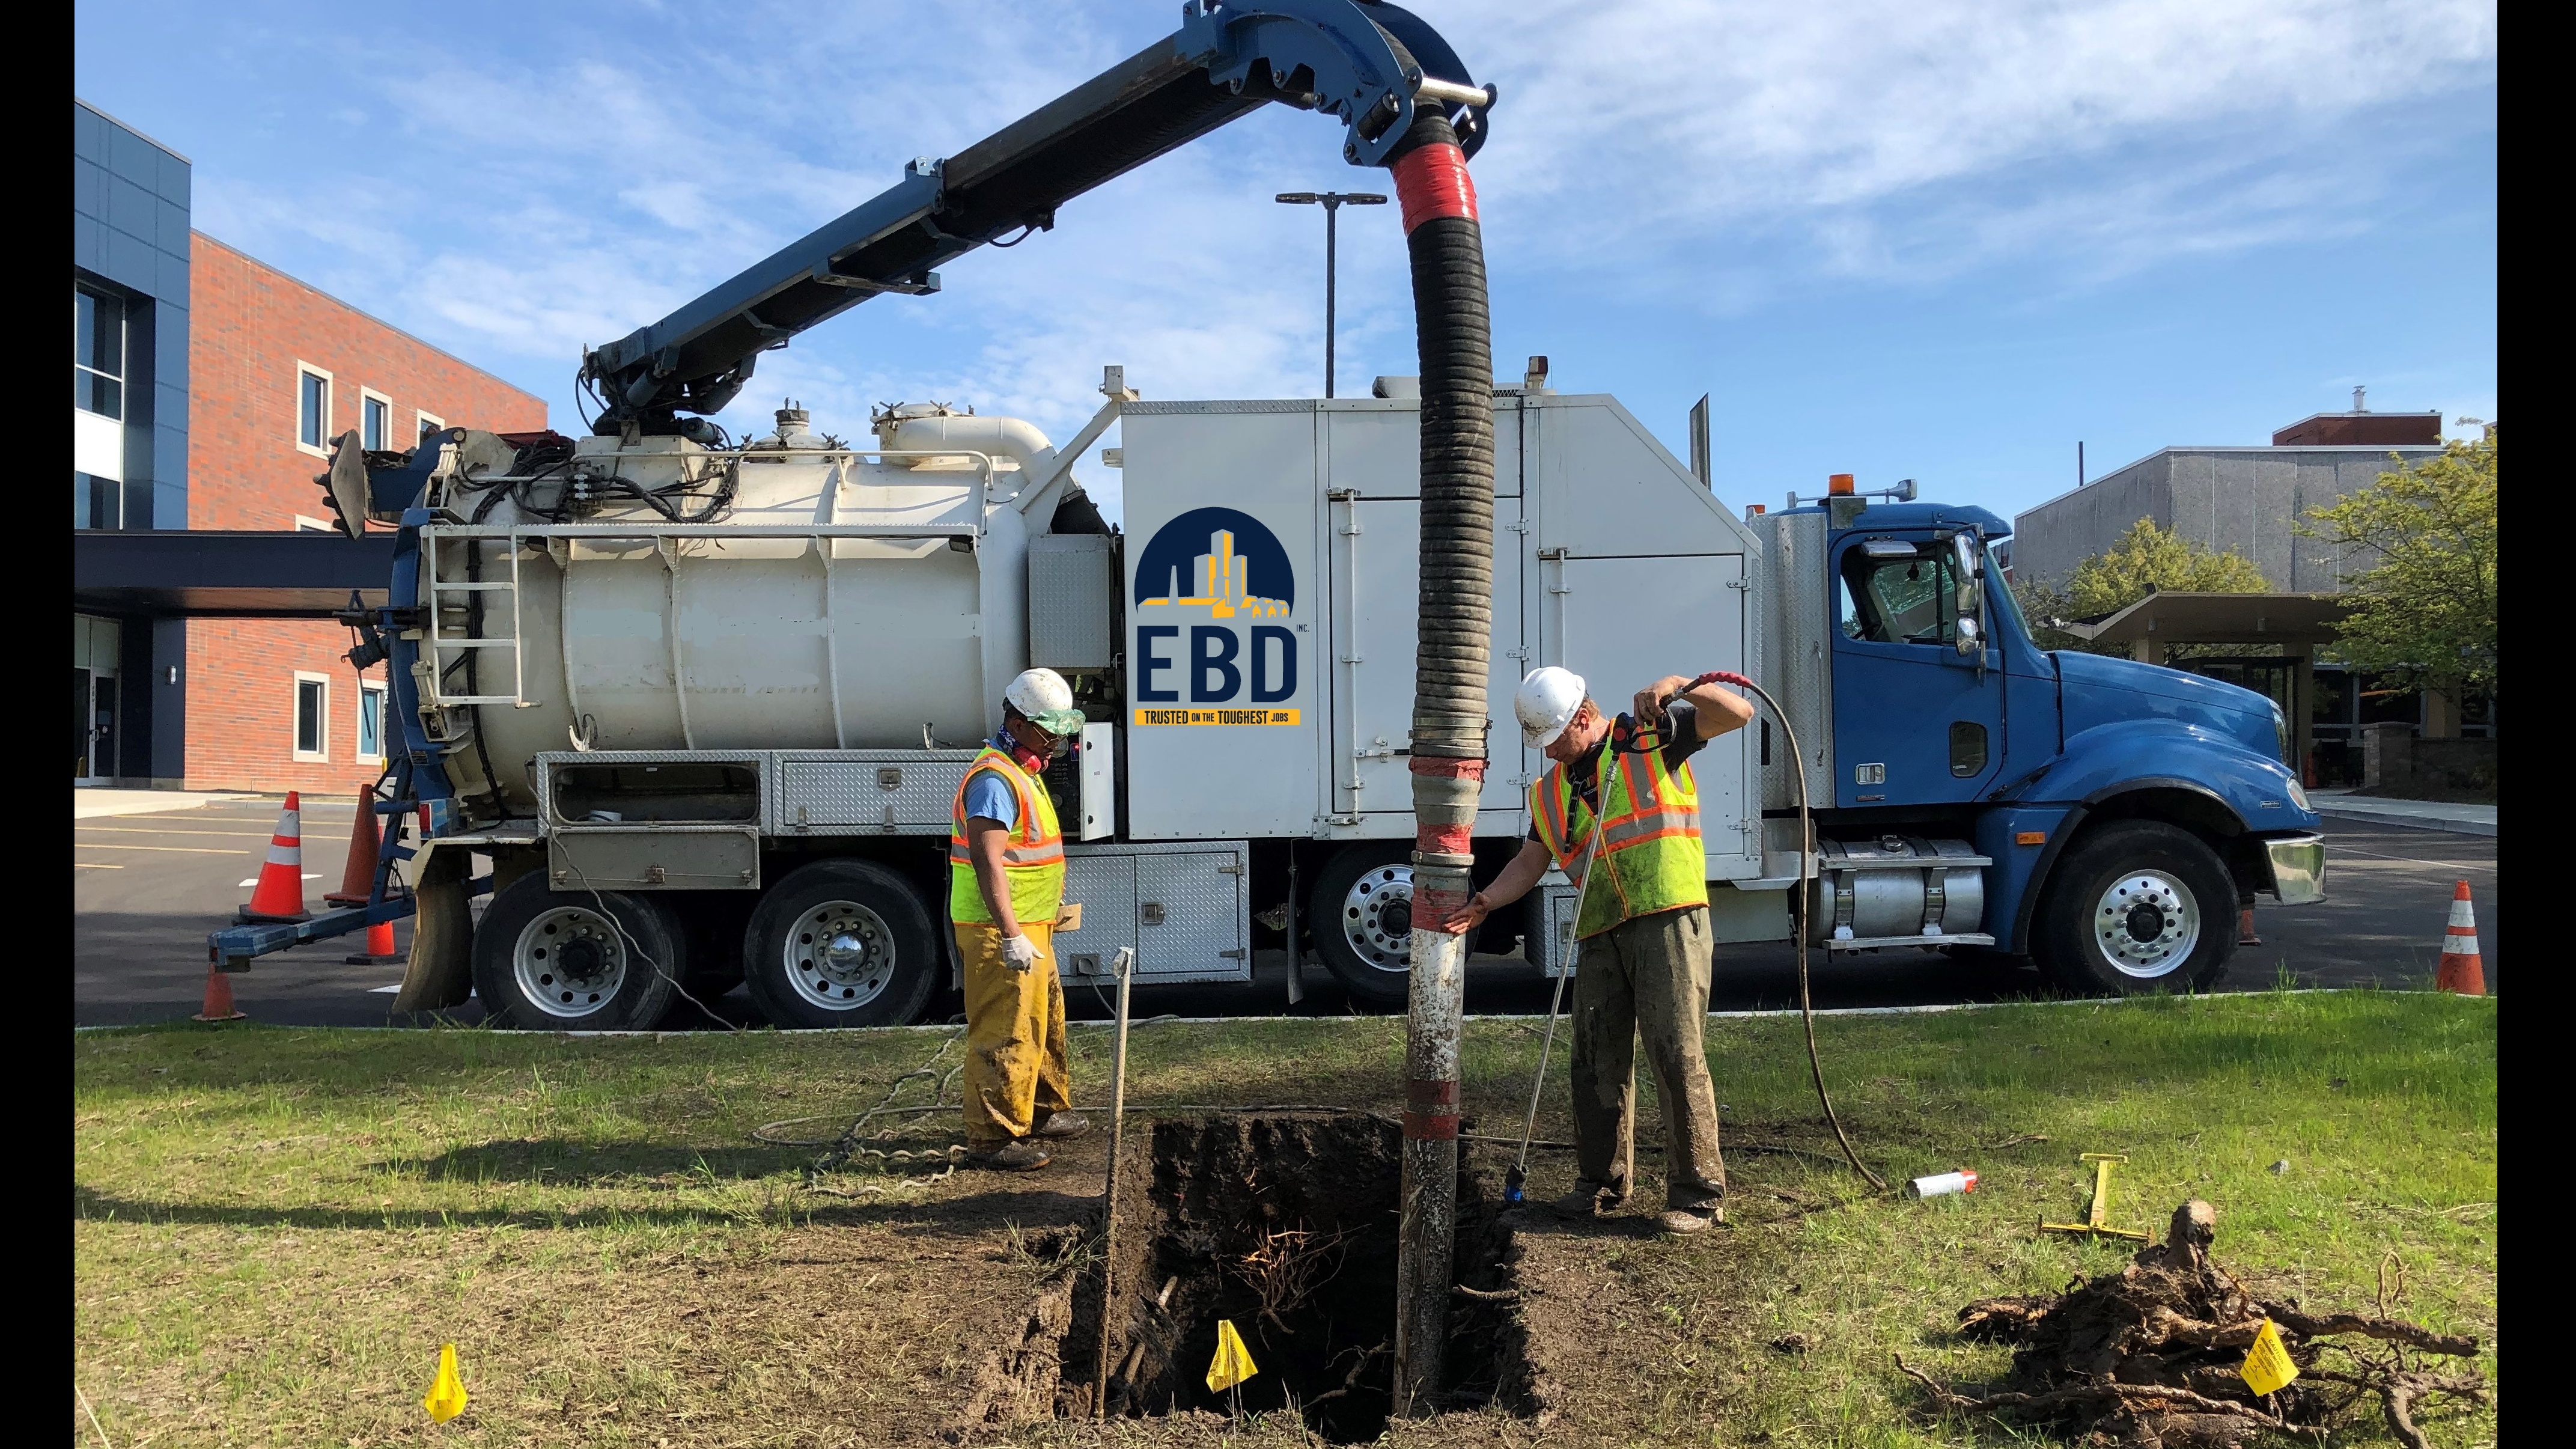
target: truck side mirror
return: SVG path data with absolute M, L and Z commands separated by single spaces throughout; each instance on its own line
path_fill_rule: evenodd
M 1984 647 L 1982 624 L 1983 601 L 1982 584 L 1983 557 L 1975 533 L 1964 531 L 1951 536 L 1955 583 L 1956 648 L 1961 655 L 1980 655 Z

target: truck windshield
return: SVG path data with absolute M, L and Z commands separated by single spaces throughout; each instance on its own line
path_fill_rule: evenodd
M 1870 558 L 1857 546 L 1844 552 L 1839 594 L 1839 626 L 1846 637 L 1867 642 L 1945 645 L 1955 637 L 1955 599 L 1949 559 L 1945 553 L 1895 558 Z

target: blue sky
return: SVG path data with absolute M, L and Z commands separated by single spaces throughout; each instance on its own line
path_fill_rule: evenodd
M 1735 505 L 1817 490 L 1831 471 L 2013 514 L 2072 486 L 2079 438 L 2096 474 L 2171 443 L 2249 443 L 2368 384 L 2373 408 L 2496 417 L 2496 11 L 2482 0 L 2058 0 L 1878 0 L 1817 4 L 1421 0 L 1417 6 L 1505 96 L 1476 170 L 1492 270 L 1498 373 L 1546 352 L 1560 390 L 1614 392 L 1680 453 L 1688 406 L 1711 393 L 1721 495 Z M 543 396 L 568 430 L 580 347 L 620 336 L 894 181 L 906 158 L 952 153 L 1171 30 L 1170 3 L 838 6 L 142 4 L 79 0 L 77 93 L 194 160 L 198 227 Z M 870 403 L 935 398 L 1030 418 L 1061 439 L 1090 415 L 1103 362 L 1152 398 L 1301 396 L 1321 393 L 1321 218 L 1269 201 L 1279 189 L 1387 189 L 1341 163 L 1334 124 L 1274 107 L 1064 207 L 1055 232 L 950 264 L 940 296 L 873 300 L 771 356 L 726 422 L 740 432 L 792 393 L 831 431 L 858 435 Z M 1391 208 L 1343 214 L 1342 390 L 1415 367 L 1399 225 Z M 1083 473 L 1114 506 L 1116 474 Z

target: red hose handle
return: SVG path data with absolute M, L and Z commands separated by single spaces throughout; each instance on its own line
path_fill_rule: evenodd
M 1725 684 L 1742 688 L 1751 688 L 1754 682 L 1741 674 L 1725 671 L 1711 671 L 1698 676 L 1693 682 L 1693 687 L 1713 683 Z

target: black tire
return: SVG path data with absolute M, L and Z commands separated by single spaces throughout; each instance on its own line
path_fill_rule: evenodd
M 527 874 L 497 893 L 475 929 L 472 954 L 474 985 L 495 1024 L 529 1030 L 650 1030 L 659 1024 L 675 998 L 674 982 L 686 973 L 684 935 L 665 903 L 646 893 L 551 891 L 544 873 Z
M 1351 844 L 1336 853 L 1316 875 L 1305 917 L 1320 958 L 1354 1000 L 1377 1006 L 1400 1006 L 1408 1000 L 1411 879 L 1410 845 L 1399 840 Z
M 2128 820 L 2107 823 L 2079 838 L 2051 876 L 2034 925 L 2033 952 L 2047 978 L 2066 991 L 2087 995 L 2125 995 L 2205 989 L 2222 976 L 2236 946 L 2237 893 L 2225 864 L 2212 848 L 2192 832 L 2158 821 Z
M 893 871 L 862 860 L 817 860 L 799 868 L 769 889 L 748 920 L 743 943 L 744 983 L 768 1021 L 784 1029 L 901 1025 L 915 1019 L 945 976 L 946 960 L 932 915 L 914 884 Z M 845 942 L 838 959 L 814 948 L 836 940 Z

